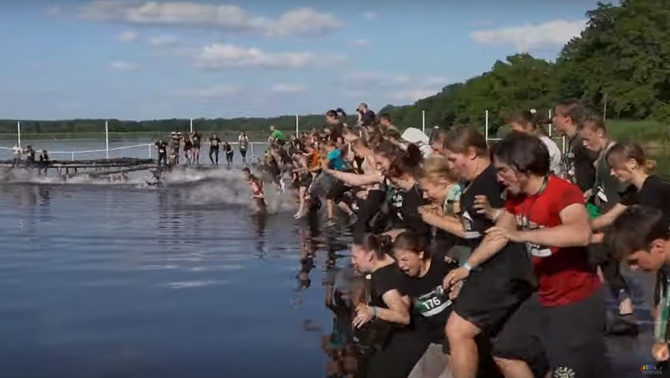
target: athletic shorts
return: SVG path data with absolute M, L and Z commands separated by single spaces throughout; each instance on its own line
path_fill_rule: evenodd
M 501 358 L 523 360 L 538 358 L 537 351 L 543 351 L 556 377 L 610 377 L 606 355 L 603 331 L 606 319 L 604 293 L 602 287 L 591 296 L 573 304 L 549 307 L 541 305 L 536 293 L 523 303 L 506 324 L 504 328 L 497 336 L 493 344 L 493 355 Z
M 504 279 L 500 279 L 501 272 L 495 269 L 472 270 L 470 275 L 464 283 L 453 309 L 459 316 L 475 325 L 485 334 L 493 336 L 501 329 L 506 321 L 516 310 L 523 301 L 527 299 L 531 292 L 529 285 L 524 287 L 522 284 L 516 285 Z
M 326 198 L 335 202 L 336 203 L 343 202 L 345 193 L 352 188 L 348 186 L 342 181 L 337 179 L 330 188 L 326 194 Z

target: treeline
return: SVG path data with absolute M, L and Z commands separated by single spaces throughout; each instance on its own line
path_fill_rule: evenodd
M 526 109 L 548 111 L 556 101 L 569 98 L 580 99 L 588 106 L 606 114 L 607 118 L 621 120 L 651 119 L 670 124 L 670 7 L 667 0 L 622 0 L 620 5 L 598 4 L 597 8 L 587 13 L 587 26 L 580 36 L 573 39 L 564 46 L 555 62 L 550 62 L 525 54 L 514 55 L 495 63 L 490 71 L 461 83 L 446 86 L 439 94 L 417 101 L 414 105 L 396 107 L 388 106 L 381 111 L 390 113 L 397 124 L 418 124 L 425 110 L 427 125 L 484 125 L 485 110 L 489 110 L 489 122 L 494 130 L 505 123 L 505 119 L 514 113 Z
M 514 55 L 495 63 L 490 71 L 461 83 L 447 85 L 439 93 L 406 106 L 385 106 L 378 113 L 389 113 L 398 127 L 421 126 L 422 114 L 425 110 L 427 125 L 451 126 L 470 125 L 480 127 L 484 125 L 485 111 L 489 110 L 489 120 L 492 132 L 505 123 L 507 117 L 523 109 L 549 110 L 558 100 L 569 98 L 581 99 L 588 106 L 607 114 L 607 118 L 631 120 L 651 119 L 670 124 L 670 8 L 667 0 L 622 0 L 620 5 L 598 4 L 597 8 L 587 13 L 588 22 L 585 31 L 565 45 L 555 61 L 550 62 L 525 54 Z M 295 131 L 295 116 L 282 116 L 271 118 L 195 119 L 193 128 L 205 132 L 231 133 L 246 130 L 252 132 L 266 132 L 271 124 L 286 132 Z M 104 131 L 104 120 L 68 120 L 64 121 L 22 121 L 22 131 L 26 133 L 91 133 Z M 189 120 L 183 119 L 136 121 L 109 120 L 109 129 L 114 132 L 144 132 L 160 135 L 174 130 L 185 131 L 189 129 Z M 323 115 L 300 116 L 300 130 L 306 130 L 324 125 Z M 0 133 L 16 133 L 16 121 L 0 121 Z

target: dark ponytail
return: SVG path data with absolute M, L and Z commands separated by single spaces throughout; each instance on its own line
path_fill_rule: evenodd
M 423 161 L 423 156 L 419 147 L 414 144 L 410 143 L 404 151 L 401 148 L 400 151 L 392 161 L 387 175 L 389 177 L 396 178 L 406 174 L 413 176 L 415 176 Z
M 374 253 L 376 259 L 381 260 L 387 255 L 391 255 L 393 242 L 390 236 L 383 234 L 361 233 L 354 233 L 354 244 L 361 246 L 367 251 Z
M 339 116 L 343 118 L 347 116 L 346 112 L 341 108 L 338 108 L 335 110 Z

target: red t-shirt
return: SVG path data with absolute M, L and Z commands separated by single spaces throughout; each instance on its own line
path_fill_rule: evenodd
M 542 304 L 548 306 L 554 306 L 565 305 L 577 302 L 590 296 L 599 288 L 601 284 L 594 267 L 589 261 L 587 247 L 575 247 L 563 248 L 549 247 L 526 243 L 539 283 L 539 298 Z M 560 212 L 567 207 L 574 204 L 584 205 L 583 195 L 579 187 L 555 176 L 551 175 L 544 190 L 540 194 L 529 196 L 525 195 L 509 197 L 506 202 L 506 210 L 515 216 L 519 229 L 526 230 L 555 227 L 561 224 Z

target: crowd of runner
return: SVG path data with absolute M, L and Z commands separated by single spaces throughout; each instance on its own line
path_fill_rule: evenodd
M 325 128 L 286 139 L 275 129 L 260 172 L 244 169 L 258 211 L 266 211 L 263 182 L 271 182 L 280 190 L 285 190 L 289 179 L 299 205 L 295 218 L 314 217 L 325 199 L 328 222 L 352 228 L 352 265 L 359 273 L 358 283 L 347 296 L 329 285 L 327 302 L 335 314 L 353 328 L 325 346 L 332 358 L 331 371 L 349 376 L 394 378 L 417 377 L 597 378 L 613 377 L 606 354 L 605 336 L 636 335 L 637 326 L 629 288 L 634 279 L 628 268 L 659 272 L 655 305 L 638 311 L 651 311 L 657 322 L 652 356 L 660 363 L 668 360 L 667 321 L 670 314 L 670 235 L 668 224 L 670 213 L 670 186 L 653 173 L 654 164 L 636 142 L 611 140 L 605 123 L 574 100 L 555 105 L 552 120 L 541 120 L 534 111 L 522 112 L 508 121 L 513 132 L 492 146 L 480 132 L 470 128 L 434 132 L 430 137 L 414 127 L 400 133 L 386 113 L 378 117 L 364 104 L 359 105 L 356 125 L 346 125 L 346 114 L 340 109 L 327 111 Z M 544 133 L 548 125 L 567 139 L 564 152 Z M 606 294 L 618 302 L 618 312 L 608 318 L 605 305 Z

